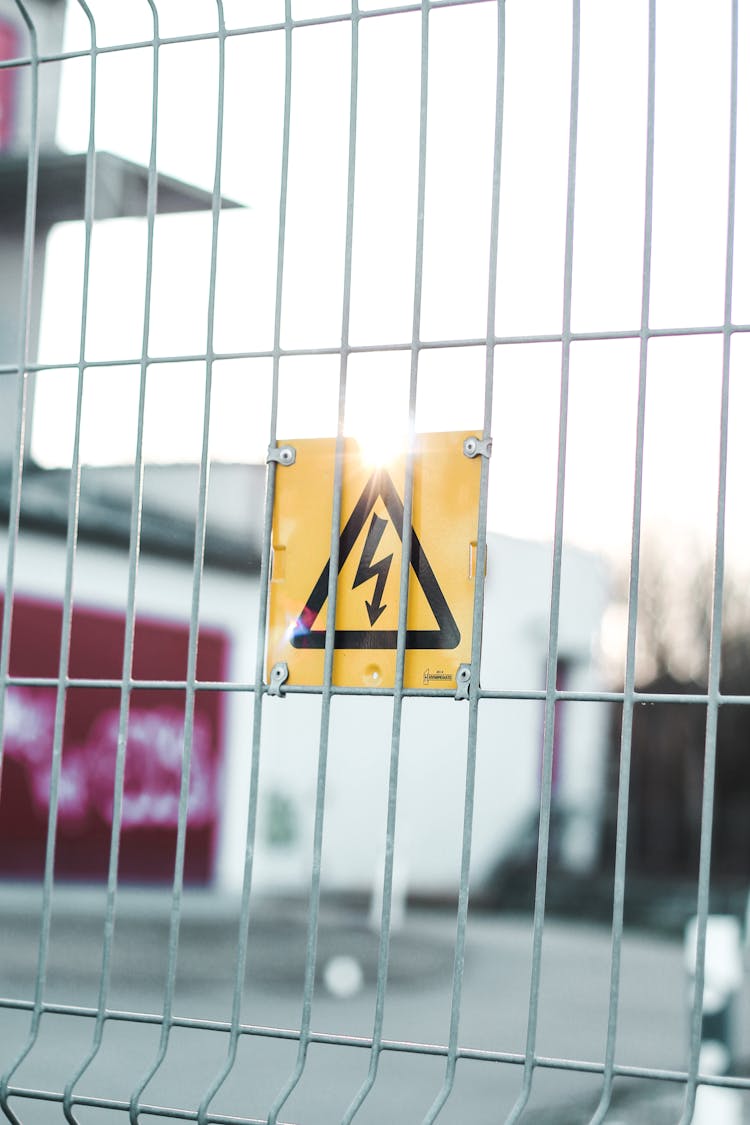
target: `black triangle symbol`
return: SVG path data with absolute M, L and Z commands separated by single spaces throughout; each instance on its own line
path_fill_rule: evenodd
M 433 630 L 406 629 L 406 649 L 454 649 L 461 640 L 459 629 L 413 527 L 412 526 L 410 562 L 439 627 Z M 371 476 L 340 535 L 338 568 L 340 573 L 379 497 L 383 499 L 387 511 L 401 540 L 404 516 L 403 504 L 388 473 L 381 468 Z M 330 558 L 324 567 L 293 628 L 290 640 L 293 647 L 300 649 L 321 649 L 325 647 L 325 629 L 314 630 L 313 626 L 328 596 Z M 397 649 L 397 629 L 348 630 L 339 628 L 335 632 L 335 649 Z

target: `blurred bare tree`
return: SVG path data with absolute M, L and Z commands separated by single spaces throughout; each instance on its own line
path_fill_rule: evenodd
M 636 686 L 638 691 L 670 697 L 663 703 L 636 704 L 633 720 L 629 862 L 631 869 L 646 875 L 695 875 L 698 857 L 706 725 L 706 702 L 680 702 L 678 697 L 703 694 L 707 691 L 713 596 L 713 556 L 695 540 L 670 530 L 644 537 L 639 577 L 636 658 Z M 720 692 L 723 699 L 719 710 L 713 846 L 714 879 L 750 878 L 750 576 L 736 567 L 727 568 L 723 582 Z M 611 744 L 611 809 L 615 804 L 621 737 L 622 708 L 616 708 L 613 717 Z M 627 611 L 628 574 L 624 569 L 618 582 L 621 619 Z

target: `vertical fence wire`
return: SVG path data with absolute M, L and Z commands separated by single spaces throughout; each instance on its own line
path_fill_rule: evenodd
M 80 440 L 85 370 L 85 356 L 89 289 L 88 285 L 95 201 L 96 51 L 96 29 L 94 19 L 84 0 L 77 0 L 88 20 L 91 39 L 90 66 L 89 136 L 86 163 L 84 217 L 84 280 L 81 305 L 74 436 L 67 507 L 67 525 L 61 630 L 55 705 L 47 830 L 42 887 L 42 909 L 39 934 L 34 1005 L 28 1038 L 3 1078 L 0 1087 L 0 1100 L 7 1117 L 16 1125 L 21 1123 L 7 1101 L 8 1083 L 37 1043 L 40 1034 L 50 946 L 55 854 L 67 693 L 73 611 L 73 592 L 79 516 L 81 455 Z M 35 131 L 38 126 L 39 104 L 33 98 L 31 109 Z M 19 447 L 19 478 L 21 469 L 22 451 Z M 29 272 L 28 284 L 33 283 Z
M 536 1041 L 541 988 L 542 948 L 545 919 L 552 794 L 554 744 L 557 692 L 557 669 L 559 637 L 563 541 L 571 335 L 572 281 L 580 59 L 580 0 L 573 0 L 567 200 L 563 301 L 562 358 L 560 389 L 556 499 L 544 717 L 544 727 L 533 938 L 528 1021 L 522 1088 L 507 1118 L 506 1125 L 515 1125 L 523 1113 L 530 1097 L 536 1062 Z
M 469 899 L 469 885 L 473 826 L 480 691 L 481 647 L 487 553 L 487 532 L 489 469 L 489 456 L 482 455 L 481 464 L 480 497 L 478 515 L 476 581 L 474 595 L 469 714 L 461 860 L 447 1058 L 443 1084 L 424 1120 L 424 1125 L 432 1125 L 442 1110 L 454 1088 L 459 1049 L 459 1033 Z M 491 438 L 495 364 L 495 338 L 498 268 L 500 196 L 505 98 L 506 13 L 504 0 L 499 0 L 497 7 L 497 39 L 494 142 L 488 274 L 487 331 L 485 366 L 483 437 L 486 441 Z
M 2 626 L 0 637 L 0 781 L 2 777 L 8 685 L 18 539 L 19 535 L 23 473 L 27 435 L 28 373 L 33 294 L 33 266 L 35 245 L 40 148 L 39 125 L 39 49 L 37 29 L 23 0 L 15 0 L 17 9 L 28 34 L 30 49 L 29 82 L 29 139 L 26 166 L 27 179 L 24 211 L 23 256 L 19 298 L 16 373 L 18 384 L 17 404 L 9 502 L 8 535 Z M 5 1072 L 0 1077 L 0 1108 L 8 1115 L 8 1086 L 10 1075 Z
M 67 700 L 67 685 L 73 617 L 73 591 L 79 515 L 81 472 L 81 429 L 85 374 L 85 360 L 89 296 L 89 284 L 95 198 L 95 150 L 97 62 L 95 20 L 85 0 L 77 0 L 89 25 L 91 41 L 90 66 L 90 108 L 85 197 L 83 279 L 81 310 L 81 323 L 74 434 L 67 517 L 68 522 L 61 635 L 54 729 L 47 848 L 44 877 L 45 898 L 40 949 L 40 968 L 38 985 L 44 978 L 49 950 L 52 890 L 54 883 L 54 859 L 65 719 Z M 40 969 L 44 958 L 44 970 Z
M 626 653 L 618 778 L 610 974 L 610 993 L 602 1094 L 589 1125 L 602 1125 L 610 1107 L 613 1087 L 620 992 L 625 893 L 634 708 L 636 642 L 642 522 L 644 453 L 647 384 L 653 226 L 655 81 L 656 69 L 656 0 L 649 0 L 648 21 L 648 49 L 645 198 L 641 315 L 633 504 L 629 578 Z
M 211 406 L 214 359 L 214 334 L 223 148 L 226 34 L 222 0 L 217 0 L 218 32 L 218 61 L 215 162 L 211 209 L 212 223 L 210 271 L 207 308 L 206 347 L 206 363 L 199 477 L 188 644 L 182 767 L 178 809 L 178 820 L 168 944 L 168 963 L 166 975 L 160 1041 L 155 1060 L 131 1093 L 129 1111 L 132 1125 L 138 1121 L 141 1096 L 162 1066 L 169 1046 L 176 980 L 184 882 L 184 870 L 194 724 L 201 587 L 203 576 L 207 518 Z
M 155 0 L 148 0 L 153 26 L 152 95 L 146 209 L 146 263 L 144 285 L 143 325 L 139 374 L 139 387 L 128 554 L 128 573 L 116 758 L 113 785 L 113 803 L 99 990 L 91 1049 L 67 1083 L 63 1095 L 63 1111 L 71 1125 L 79 1125 L 73 1111 L 76 1086 L 98 1055 L 103 1042 L 111 976 L 112 952 L 115 928 L 127 740 L 131 699 L 136 610 L 136 593 L 140 548 L 144 471 L 143 441 L 153 280 L 154 233 L 157 198 L 157 153 L 159 70 L 159 19 Z
M 260 570 L 253 717 L 244 864 L 227 1058 L 202 1098 L 198 1110 L 198 1123 L 202 1125 L 207 1121 L 211 1104 L 233 1069 L 242 1032 L 242 1010 L 251 917 L 251 896 L 255 857 L 264 695 L 264 666 L 270 572 L 270 555 L 276 475 L 279 463 L 268 457 Z M 277 238 L 271 404 L 269 426 L 269 451 L 276 447 L 279 400 L 283 285 L 286 248 L 286 227 L 289 173 L 292 80 L 292 31 L 291 0 L 285 0 L 285 23 L 283 28 L 285 45 L 283 126 Z
M 712 590 L 706 726 L 698 883 L 695 981 L 690 1023 L 690 1043 L 685 1103 L 679 1125 L 689 1125 L 694 1115 L 699 1070 L 705 978 L 706 942 L 711 874 L 711 852 L 716 774 L 717 742 L 721 665 L 723 603 L 726 547 L 725 542 L 730 377 L 737 157 L 738 39 L 738 0 L 732 0 L 730 69 L 729 152 L 722 367 L 720 436 L 713 586 Z
M 424 221 L 427 171 L 427 128 L 428 116 L 430 0 L 422 0 L 421 15 L 419 161 L 418 168 L 413 304 L 407 439 L 404 480 L 404 505 L 401 535 L 402 546 L 399 585 L 399 603 L 390 749 L 382 900 L 376 981 L 376 992 L 371 1049 L 368 1073 L 342 1117 L 342 1125 L 348 1125 L 354 1119 L 375 1085 L 382 1049 L 384 1016 L 390 952 L 392 902 L 396 839 L 397 794 L 403 711 L 409 578 L 411 562 L 414 478 L 415 422 L 420 349 L 425 231 Z
M 268 1115 L 268 1125 L 276 1125 L 279 1113 L 301 1080 L 307 1064 L 315 983 L 320 910 L 323 836 L 334 667 L 344 465 L 344 427 L 348 370 L 354 216 L 358 95 L 359 21 L 357 2 L 353 0 L 351 12 L 350 96 L 347 177 L 347 203 L 345 236 L 341 339 L 334 477 L 331 516 L 327 602 L 328 609 L 325 629 L 323 683 L 318 744 L 318 757 L 311 871 L 301 1019 L 297 1057 L 292 1071 L 271 1105 Z

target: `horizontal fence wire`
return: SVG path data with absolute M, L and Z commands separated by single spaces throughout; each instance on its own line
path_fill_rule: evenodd
M 614 1071 L 616 1077 L 653 1079 L 679 1084 L 686 1084 L 689 1072 L 656 1067 L 615 1064 Z M 598 1074 L 605 1073 L 605 1064 L 597 1061 L 538 1055 L 535 1064 L 543 1069 L 557 1069 Z M 395 1040 L 383 1038 L 382 1051 L 447 1057 L 451 1048 L 445 1044 Z M 459 1046 L 456 1057 L 469 1060 L 498 1062 L 524 1066 L 525 1054 Z M 310 1042 L 325 1045 L 350 1047 L 369 1050 L 373 1044 L 372 1036 L 358 1036 L 310 1030 Z M 297 1041 L 301 1035 L 298 1029 L 240 1023 L 236 1033 L 243 1036 Z M 232 1022 L 172 1015 L 172 1028 L 230 1034 L 232 1030 Z M 105 1020 L 114 1023 L 131 1023 L 147 1026 L 162 1025 L 163 1014 L 113 1009 L 106 1009 Z M 45 1002 L 41 1008 L 44 1013 L 80 1019 L 99 1019 L 99 1009 L 68 1004 Z M 701 1075 L 701 1083 L 721 1088 L 750 1089 L 750 1078 L 734 1075 L 707 1075 Z M 21 1011 L 32 1011 L 34 1002 L 0 997 L 0 1008 Z
M 224 26 L 222 31 L 193 32 L 185 35 L 157 37 L 153 39 L 128 41 L 92 48 L 95 54 L 102 55 L 149 48 L 156 46 L 176 45 L 274 32 L 286 32 L 290 30 L 414 13 L 421 13 L 425 6 L 422 2 L 413 4 L 361 10 L 357 6 L 356 11 L 298 19 L 289 18 L 283 21 L 233 28 Z M 39 63 L 63 62 L 79 58 L 88 58 L 93 51 L 84 49 L 64 52 L 41 53 L 37 56 L 20 56 L 10 60 L 0 60 L 0 67 L 30 67 Z M 497 0 L 429 0 L 428 9 L 435 10 L 466 7 L 481 4 L 494 4 Z
M 96 679 L 80 677 L 68 677 L 65 681 L 67 688 L 113 690 L 125 687 L 129 690 L 164 690 L 185 691 L 189 684 L 188 680 L 130 679 Z M 645 705 L 664 704 L 682 704 L 707 705 L 712 698 L 705 692 L 652 692 L 633 690 L 632 703 Z M 573 690 L 559 689 L 554 691 L 554 699 L 559 702 L 590 702 L 619 703 L 628 702 L 630 695 L 621 691 Z M 268 694 L 268 685 L 236 681 L 196 681 L 192 685 L 196 691 L 256 694 Z M 545 702 L 548 697 L 545 689 L 486 689 L 476 687 L 478 699 L 533 701 Z M 347 685 L 330 685 L 331 695 L 392 698 L 392 690 L 388 688 L 366 687 Z M 9 675 L 5 681 L 8 686 L 54 688 L 59 683 L 56 677 L 15 676 Z M 417 688 L 403 687 L 403 695 L 415 698 L 432 698 L 451 699 L 455 697 L 455 691 L 433 688 Z M 718 694 L 713 699 L 717 706 L 743 706 L 750 703 L 750 695 Z M 322 685 L 304 686 L 291 684 L 284 687 L 284 695 L 321 695 L 324 689 Z
M 731 322 L 736 199 L 739 4 L 732 0 L 728 217 L 723 322 L 656 328 L 649 326 L 653 235 L 657 0 L 649 0 L 641 324 L 628 329 L 580 332 L 572 329 L 582 15 L 580 0 L 573 0 L 562 317 L 560 332 L 501 336 L 496 329 L 506 67 L 505 0 L 435 0 L 364 10 L 294 18 L 291 0 L 284 0 L 284 19 L 255 26 L 227 27 L 222 0 L 216 0 L 216 30 L 161 36 L 158 0 L 146 0 L 153 26 L 152 38 L 99 45 L 96 16 L 85 0 L 72 0 L 87 19 L 89 47 L 40 53 L 31 5 L 14 0 L 29 37 L 29 52 L 0 62 L 0 69 L 29 71 L 27 180 L 18 355 L 0 365 L 0 376 L 18 377 L 19 389 L 10 491 L 3 622 L 0 640 L 0 730 L 11 688 L 49 689 L 55 693 L 54 727 L 34 997 L 0 997 L 0 1011 L 29 1014 L 29 1032 L 14 1057 L 0 1061 L 0 1107 L 13 1125 L 22 1121 L 9 1099 L 59 1103 L 70 1125 L 81 1125 L 80 1109 L 105 1109 L 128 1114 L 131 1125 L 151 1116 L 224 1125 L 283 1125 L 307 1079 L 311 1046 L 350 1047 L 370 1053 L 361 1084 L 343 1093 L 342 1125 L 363 1117 L 376 1097 L 383 1053 L 439 1059 L 444 1065 L 421 1121 L 429 1125 L 460 1097 L 455 1081 L 460 1060 L 516 1067 L 516 1093 L 505 1122 L 521 1122 L 535 1094 L 537 1072 L 582 1073 L 597 1079 L 597 1103 L 589 1125 L 602 1125 L 610 1111 L 616 1079 L 645 1079 L 685 1087 L 680 1125 L 693 1121 L 699 1085 L 750 1092 L 750 1077 L 701 1073 L 700 1064 L 719 716 L 723 708 L 748 706 L 750 696 L 720 691 L 731 354 L 734 339 L 750 333 L 750 324 Z M 494 392 L 507 346 L 560 344 L 558 439 L 544 688 L 483 688 L 479 679 L 485 584 L 476 581 L 465 741 L 456 750 L 466 764 L 447 1026 L 436 1029 L 435 1043 L 385 1036 L 395 908 L 399 786 L 406 700 L 453 698 L 455 691 L 405 685 L 410 558 L 401 552 L 395 683 L 392 688 L 346 686 L 334 683 L 335 627 L 344 482 L 344 433 L 350 356 L 398 353 L 409 357 L 408 426 L 414 438 L 423 354 L 461 348 L 484 349 L 483 438 L 491 438 Z M 254 679 L 201 679 L 198 659 L 209 501 L 211 409 L 217 364 L 262 358 L 272 362 L 269 448 L 276 447 L 282 359 L 315 356 L 339 358 L 336 442 L 323 677 L 319 686 L 284 685 L 285 708 L 304 695 L 319 702 L 310 861 L 307 871 L 304 964 L 297 1027 L 269 1026 L 247 1022 L 247 972 L 252 960 L 254 870 L 258 852 L 260 779 L 270 703 L 264 672 L 277 463 L 269 460 L 263 509 Z M 723 345 L 720 438 L 707 689 L 659 692 L 635 687 L 649 347 L 652 340 L 720 336 Z M 622 1065 L 618 1057 L 633 729 L 637 710 L 657 704 L 706 708 L 699 869 L 696 887 L 697 951 L 687 1064 L 683 1069 Z M 639 341 L 624 690 L 573 690 L 558 686 L 572 345 L 578 342 Z M 621 707 L 606 1030 L 600 1059 L 568 1058 L 540 1052 L 538 1044 L 550 865 L 559 703 L 613 704 Z M 539 702 L 544 710 L 528 994 L 523 1051 L 484 1049 L 460 1041 L 480 727 L 494 701 Z M 486 335 L 424 340 L 422 326 L 430 93 L 430 26 L 433 12 L 493 4 L 498 14 Z M 418 183 L 415 198 L 412 338 L 363 344 L 350 342 L 352 263 L 356 234 L 360 24 L 409 14 L 420 16 Z M 371 1035 L 315 1030 L 313 1018 L 319 963 L 326 817 L 332 783 L 329 762 L 335 699 L 386 698 L 391 704 L 382 868 Z M 319 348 L 281 346 L 289 189 L 295 153 L 291 123 L 295 31 L 334 24 L 350 24 L 350 72 L 341 340 Z M 272 347 L 224 352 L 214 348 L 224 145 L 226 45 L 232 39 L 273 33 L 284 37 L 284 93 Z M 239 895 L 228 1020 L 177 1015 L 175 1010 L 185 899 L 190 790 L 194 767 L 197 700 L 219 692 L 252 698 L 242 885 Z M 202 42 L 215 46 L 217 69 L 214 176 L 210 193 L 211 241 L 204 351 L 154 355 L 150 348 L 158 190 L 160 65 L 163 48 Z M 118 921 L 126 758 L 133 692 L 175 691 L 183 697 L 182 759 L 161 1013 L 111 1007 L 113 950 Z M 204 378 L 185 678 L 144 678 L 133 673 L 144 491 L 146 388 L 152 366 L 190 362 L 203 364 Z M 92 250 L 96 208 L 97 67 L 101 57 L 131 51 L 150 51 L 153 83 L 145 213 L 146 235 L 141 354 L 98 359 L 87 356 Z M 117 746 L 96 1006 L 52 1002 L 46 993 L 52 942 L 56 853 L 68 692 L 85 689 L 118 692 Z M 139 381 L 121 676 L 100 677 L 70 675 L 81 487 L 83 402 L 88 372 L 123 366 L 137 368 Z M 85 59 L 90 83 L 84 210 L 83 283 L 77 360 L 40 363 L 31 350 L 32 286 L 40 148 L 39 68 Z M 11 673 L 11 642 L 24 476 L 28 463 L 27 403 L 31 376 L 56 370 L 76 373 L 76 409 L 67 504 L 60 649 L 56 676 Z M 214 1103 L 238 1072 L 240 1047 L 249 1040 L 277 1040 L 297 1047 L 288 1072 L 261 1117 L 216 1112 Z M 194 1108 L 158 1104 L 150 1094 L 166 1067 L 175 1029 L 217 1033 L 225 1054 Z M 108 1025 L 157 1029 L 157 1048 L 126 1099 L 85 1094 L 87 1074 L 101 1052 Z M 22 1067 L 39 1046 L 44 1016 L 91 1020 L 91 1043 L 58 1090 L 23 1081 Z M 490 462 L 481 457 L 476 574 L 485 575 Z M 411 441 L 406 459 L 401 540 L 406 543 L 412 523 L 415 471 Z
M 415 345 L 404 341 L 388 343 L 352 344 L 343 349 L 338 345 L 316 347 L 278 348 L 225 352 L 148 355 L 147 360 L 148 365 L 173 364 L 195 362 L 199 363 L 243 360 L 389 353 L 394 352 L 428 351 L 458 348 L 487 348 L 487 337 L 471 337 L 440 340 L 421 340 Z M 660 328 L 570 332 L 567 337 L 571 343 L 671 338 L 676 337 L 743 335 L 750 332 L 750 324 L 736 324 L 726 325 L 687 326 Z M 84 365 L 75 362 L 31 363 L 20 366 L 0 364 L 0 374 L 16 374 L 21 370 L 30 372 L 76 370 L 82 365 L 87 369 L 105 369 L 110 367 L 139 366 L 141 361 L 138 357 L 132 355 L 121 358 L 105 359 L 87 358 Z M 558 333 L 499 336 L 490 338 L 490 345 L 499 347 L 530 344 L 563 344 L 564 336 Z

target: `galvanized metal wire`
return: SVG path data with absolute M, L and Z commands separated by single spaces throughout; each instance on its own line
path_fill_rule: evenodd
M 138 422 L 134 460 L 133 500 L 131 514 L 122 680 L 119 685 L 120 701 L 113 801 L 112 826 L 102 947 L 102 961 L 96 1018 L 91 1049 L 67 1084 L 63 1094 L 63 1107 L 66 1118 L 73 1125 L 78 1125 L 73 1108 L 76 1086 L 96 1058 L 102 1046 L 106 1022 L 111 974 L 112 950 L 115 927 L 124 781 L 125 759 L 132 687 L 131 683 L 135 635 L 135 605 L 143 493 L 143 434 L 145 410 L 147 366 L 146 358 L 150 325 L 154 232 L 156 205 L 157 118 L 159 79 L 159 51 L 155 44 L 153 54 L 153 86 L 151 132 L 146 210 L 147 240 L 143 330 L 139 385 Z M 93 179 L 95 131 L 95 105 L 92 97 L 92 116 L 90 126 L 87 165 Z M 158 39 L 158 13 L 152 0 L 148 0 L 154 22 L 154 37 Z M 92 50 L 92 84 L 95 74 L 95 56 Z M 96 22 L 92 18 L 92 48 Z M 84 357 L 85 336 L 82 336 L 82 362 Z M 84 269 L 84 280 L 89 272 Z M 93 210 L 93 188 L 91 206 Z
M 738 0 L 732 0 L 729 154 L 724 304 L 719 465 L 710 638 L 704 767 L 697 901 L 697 930 L 695 986 L 691 1016 L 689 1064 L 684 1110 L 679 1125 L 688 1125 L 693 1120 L 697 1091 L 706 969 L 706 941 L 711 873 L 712 836 L 716 782 L 718 707 L 717 701 L 721 668 L 722 626 L 726 556 L 726 513 L 731 333 L 737 169 L 738 62 Z
M 171 37 L 160 35 L 159 0 L 146 0 L 153 25 L 152 38 L 99 46 L 95 16 L 85 0 L 76 0 L 89 26 L 89 47 L 40 55 L 37 28 L 24 0 L 14 0 L 29 37 L 30 53 L 0 64 L 29 71 L 28 170 L 18 356 L 0 367 L 0 376 L 18 377 L 19 389 L 9 511 L 4 613 L 0 645 L 0 730 L 10 687 L 48 688 L 55 691 L 54 739 L 34 998 L 0 997 L 0 1009 L 30 1014 L 29 1035 L 0 1078 L 0 1107 L 13 1125 L 22 1121 L 9 1099 L 57 1103 L 73 1125 L 81 1107 L 127 1112 L 132 1125 L 149 1115 L 200 1122 L 279 1125 L 287 1104 L 305 1076 L 311 1044 L 368 1051 L 368 1071 L 358 1088 L 347 1092 L 342 1125 L 355 1121 L 376 1087 L 384 1052 L 444 1059 L 444 1075 L 422 1122 L 433 1125 L 455 1092 L 458 1063 L 465 1059 L 518 1067 L 519 1092 L 505 1119 L 511 1125 L 524 1120 L 539 1069 L 592 1074 L 602 1086 L 590 1125 L 602 1125 L 611 1109 L 614 1080 L 627 1077 L 669 1082 L 685 1087 L 681 1125 L 693 1121 L 698 1085 L 750 1091 L 747 1077 L 699 1075 L 718 724 L 721 708 L 749 705 L 750 696 L 720 692 L 729 416 L 729 383 L 732 336 L 750 333 L 750 324 L 732 323 L 737 164 L 739 3 L 732 0 L 729 178 L 723 323 L 650 327 L 654 194 L 657 0 L 649 0 L 642 293 L 640 324 L 628 329 L 575 332 L 572 327 L 582 14 L 580 0 L 573 0 L 562 321 L 559 332 L 501 336 L 496 330 L 506 67 L 505 2 L 497 0 L 497 58 L 486 333 L 481 337 L 424 340 L 422 330 L 431 19 L 435 11 L 493 2 L 489 0 L 433 0 L 363 11 L 356 0 L 342 13 L 294 19 L 291 0 L 285 0 L 283 21 L 228 28 L 222 0 L 216 0 L 216 29 Z M 495 379 L 506 346 L 560 344 L 560 398 L 552 566 L 544 688 L 505 689 L 479 685 L 491 464 L 482 457 L 470 684 L 467 710 L 462 830 L 448 1027 L 438 1043 L 386 1039 L 384 1032 L 391 950 L 400 756 L 406 698 L 447 698 L 452 691 L 404 686 L 410 558 L 401 551 L 395 687 L 348 687 L 333 683 L 337 587 L 344 465 L 344 428 L 350 356 L 399 352 L 409 356 L 408 425 L 414 437 L 421 357 L 435 349 L 482 348 L 485 356 L 483 438 L 491 438 Z M 253 680 L 203 681 L 196 675 L 208 510 L 209 446 L 214 368 L 223 360 L 269 359 L 273 368 L 268 448 L 276 445 L 282 359 L 330 355 L 339 358 L 336 463 L 331 509 L 329 582 L 323 681 L 319 687 L 286 686 L 287 695 L 321 698 L 300 1024 L 292 1028 L 260 1026 L 244 1019 L 265 708 L 269 705 L 264 670 L 276 462 L 269 460 L 263 517 L 256 660 Z M 697 959 L 688 1056 L 684 1070 L 620 1065 L 617 1060 L 634 712 L 650 703 L 689 704 L 707 709 L 697 891 Z M 644 482 L 644 444 L 650 343 L 654 338 L 720 336 L 723 344 L 720 438 L 708 685 L 705 691 L 663 693 L 636 690 L 635 677 Z M 577 342 L 639 340 L 639 359 L 624 691 L 558 688 L 571 348 Z M 557 703 L 622 704 L 607 1027 L 601 1059 L 569 1059 L 537 1052 L 551 829 Z M 544 705 L 544 722 L 535 892 L 525 1047 L 516 1051 L 478 1049 L 459 1041 L 469 905 L 480 705 L 489 700 L 536 701 Z M 337 697 L 387 697 L 392 701 L 381 913 L 372 1031 L 367 1037 L 317 1031 L 312 1026 L 321 913 L 323 847 L 333 700 Z M 421 19 L 418 179 L 415 203 L 412 338 L 353 345 L 350 336 L 357 177 L 360 29 L 363 21 L 392 19 L 412 12 Z M 179 1017 L 174 1011 L 184 900 L 186 835 L 196 699 L 202 692 L 244 693 L 253 703 L 244 863 L 229 1019 Z M 349 128 L 340 342 L 318 347 L 282 347 L 282 316 L 290 177 L 292 88 L 295 32 L 336 23 L 350 24 Z M 285 65 L 273 343 L 268 349 L 222 352 L 214 349 L 224 133 L 226 46 L 232 38 L 283 33 Z M 184 700 L 183 754 L 162 1011 L 157 1013 L 110 1008 L 113 943 L 117 920 L 125 761 L 132 693 L 166 689 Z M 186 678 L 143 679 L 134 677 L 135 605 L 140 560 L 147 374 L 152 363 L 201 362 L 205 370 Z M 218 70 L 205 352 L 152 354 L 150 346 L 159 153 L 156 145 L 162 48 L 199 42 L 216 46 Z M 97 1006 L 51 1003 L 46 995 L 65 715 L 68 692 L 81 688 L 119 691 L 118 736 Z M 81 423 L 87 373 L 125 365 L 137 367 L 139 380 L 122 672 L 116 679 L 69 675 L 81 483 Z M 147 174 L 146 241 L 142 342 L 139 355 L 90 359 L 86 355 L 96 183 L 97 67 L 103 55 L 139 50 L 152 52 L 152 110 Z M 67 362 L 39 362 L 30 353 L 31 298 L 39 166 L 39 69 L 78 59 L 88 61 L 91 84 L 84 212 L 84 265 L 78 358 Z M 30 375 L 51 370 L 75 372 L 77 382 L 62 599 L 62 635 L 57 676 L 11 674 L 10 658 Z M 212 1107 L 236 1067 L 241 1041 L 255 1037 L 296 1043 L 294 1064 L 262 1116 L 217 1114 Z M 159 1105 L 148 1100 L 148 1090 L 163 1068 L 174 1028 L 218 1033 L 226 1038 L 226 1056 L 195 1107 Z M 88 1096 L 80 1087 L 101 1049 L 107 1022 L 158 1028 L 156 1053 L 127 1099 Z M 91 1021 L 91 1046 L 60 1089 L 40 1089 L 17 1080 L 17 1071 L 38 1045 L 42 1020 L 46 1014 Z M 406 460 L 402 541 L 407 542 L 413 514 L 414 463 L 411 449 Z
M 209 441 L 214 361 L 212 357 L 216 301 L 216 283 L 221 195 L 224 114 L 225 44 L 223 9 L 221 0 L 217 0 L 218 34 L 218 67 L 215 165 L 211 212 L 212 219 L 211 252 L 207 309 L 205 386 L 202 429 L 202 442 L 196 523 L 188 649 L 188 672 L 185 701 L 184 741 L 169 939 L 169 959 L 165 981 L 162 1032 L 156 1058 L 130 1096 L 129 1120 L 136 1125 L 141 1109 L 141 1097 L 161 1067 L 167 1054 L 175 992 L 183 890 L 190 773 L 194 726 L 195 688 L 199 632 L 199 615 L 207 520 L 209 457 Z
M 10 651 L 13 593 L 15 580 L 16 554 L 19 527 L 23 461 L 26 444 L 26 410 L 28 394 L 28 377 L 25 369 L 30 343 L 32 288 L 32 269 L 36 224 L 36 204 L 39 162 L 39 73 L 37 29 L 22 1 L 18 10 L 28 31 L 31 51 L 30 111 L 31 115 L 27 164 L 28 184 L 26 202 L 24 237 L 24 261 L 21 285 L 19 319 L 19 385 L 17 419 L 9 518 L 9 547 L 7 557 L 2 642 L 0 653 L 0 730 L 4 730 Z M 52 876 L 50 857 L 54 848 L 54 830 L 48 834 L 42 922 L 41 921 L 34 1004 L 28 1038 L 21 1052 L 0 1078 L 0 1106 L 10 1120 L 14 1120 L 8 1101 L 8 1086 L 14 1071 L 36 1042 L 43 1000 L 49 927 L 49 887 Z M 58 686 L 58 711 L 63 693 L 62 684 Z M 53 763 L 51 786 L 55 786 L 55 768 Z M 0 745 L 0 769 L 2 765 L 3 747 Z M 57 738 L 57 718 L 56 714 L 56 744 L 61 740 Z
M 562 361 L 560 394 L 558 461 L 550 616 L 541 783 L 532 962 L 525 1064 L 521 1091 L 507 1118 L 507 1125 L 513 1125 L 521 1118 L 531 1095 L 536 1059 L 536 1042 L 540 996 L 542 951 L 549 852 L 552 799 L 553 753 L 556 712 L 555 708 L 559 639 L 568 413 L 570 373 L 570 337 L 572 294 L 572 274 L 576 173 L 580 60 L 580 1 L 574 0 L 571 81 L 563 312 Z
M 644 433 L 645 429 L 648 340 L 646 330 L 649 318 L 653 221 L 655 63 L 655 4 L 652 0 L 649 11 L 649 47 L 643 277 L 641 316 L 644 332 L 640 343 L 636 452 L 628 606 L 627 649 L 620 747 L 612 934 L 610 993 L 604 1077 L 601 1099 L 593 1116 L 591 1125 L 600 1125 L 610 1108 L 613 1084 L 618 1017 L 626 877 L 626 863 L 635 686 L 636 633 L 638 609 L 638 583 L 640 556 L 643 489 Z

